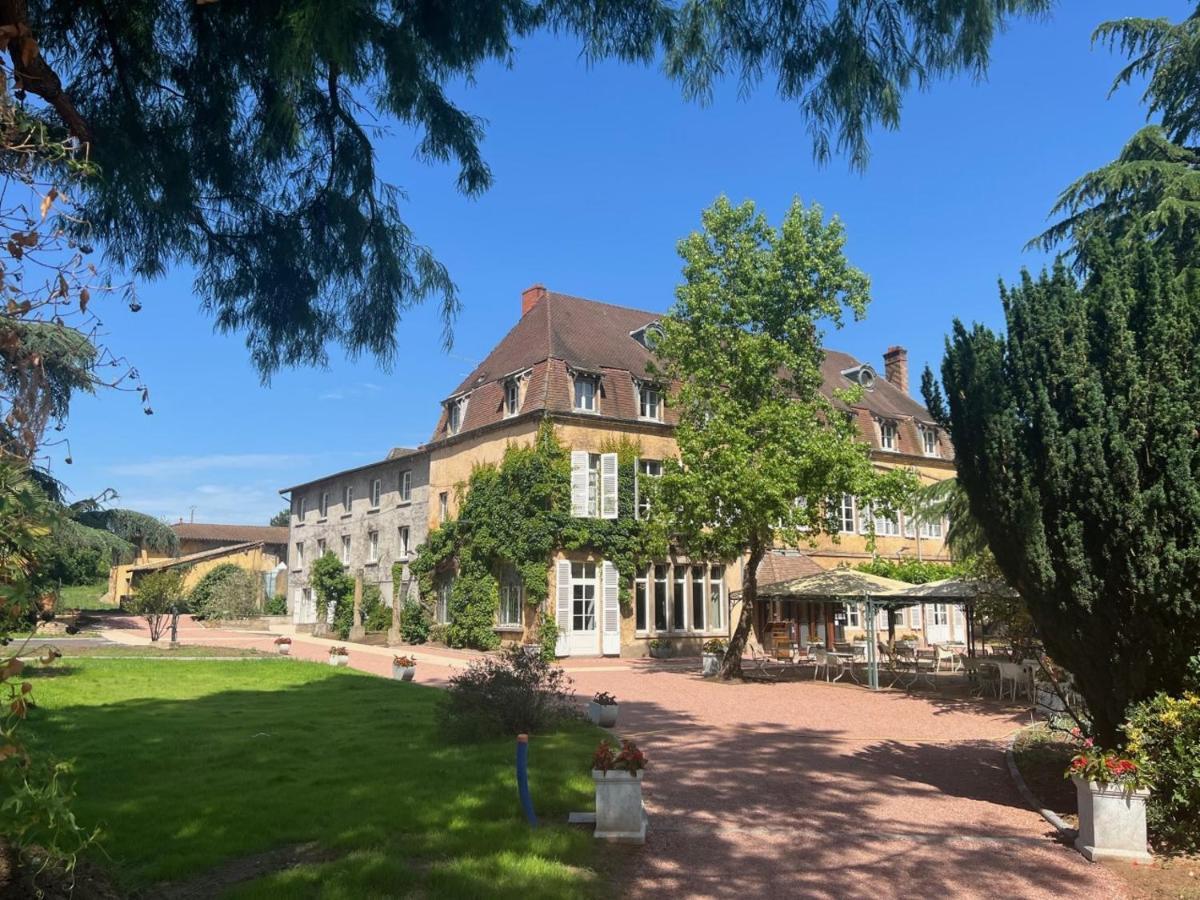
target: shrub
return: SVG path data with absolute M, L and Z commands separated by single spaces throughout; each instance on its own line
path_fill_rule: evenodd
M 1187 690 L 1179 698 L 1161 694 L 1133 706 L 1124 729 L 1128 740 L 1126 751 L 1139 757 L 1152 789 L 1147 809 L 1148 824 L 1155 841 L 1168 849 L 1192 852 L 1200 849 L 1200 693 Z
M 333 608 L 335 624 L 344 606 L 352 605 L 354 581 L 346 572 L 343 564 L 332 551 L 328 551 L 314 562 L 310 570 L 309 582 L 316 599 L 317 623 L 326 623 L 329 619 L 329 609 Z M 346 631 L 348 635 L 349 626 L 347 617 Z
M 424 605 L 418 601 L 410 599 L 404 603 L 401 612 L 401 622 L 400 627 L 401 637 L 404 642 L 410 644 L 422 644 L 429 640 L 431 631 L 431 619 L 427 610 Z
M 224 580 L 242 570 L 234 563 L 223 563 L 211 569 L 202 576 L 191 590 L 189 600 L 197 618 L 205 618 L 204 610 L 210 599 L 213 589 Z
M 265 602 L 265 615 L 278 616 L 287 615 L 287 603 L 285 594 L 276 594 Z
M 258 594 L 260 586 L 260 578 L 256 573 L 235 566 L 233 572 L 228 572 L 209 589 L 207 598 L 199 608 L 202 617 L 214 620 L 238 619 L 251 617 L 259 614 Z
M 377 584 L 364 585 L 362 605 L 364 628 L 369 632 L 386 632 L 391 628 L 392 620 L 392 609 L 383 602 L 381 591 Z
M 151 641 L 158 641 L 173 610 L 183 611 L 186 607 L 185 591 L 183 585 L 185 572 L 178 570 L 167 569 L 151 572 L 142 577 L 135 586 L 131 608 L 132 612 L 145 618 L 149 629 Z
M 446 645 L 448 645 L 448 630 L 445 624 L 436 623 L 429 626 L 429 641 Z
M 439 710 L 442 726 L 451 737 L 467 740 L 480 737 L 551 731 L 567 719 L 578 716 L 570 680 L 561 667 L 552 665 L 536 654 L 527 653 L 521 647 L 508 647 L 498 656 L 472 661 L 466 670 L 452 678 Z
M 557 651 L 557 643 L 560 631 L 554 616 L 544 611 L 539 615 L 537 631 L 537 642 L 541 648 L 541 656 L 547 662 L 552 662 L 556 659 Z

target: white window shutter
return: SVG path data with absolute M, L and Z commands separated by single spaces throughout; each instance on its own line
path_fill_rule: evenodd
M 616 453 L 606 453 L 601 455 L 601 517 L 607 519 L 618 519 L 618 457 Z
M 569 655 L 568 644 L 568 636 L 570 629 L 571 603 L 571 563 L 565 559 L 557 562 L 556 595 L 556 622 L 558 629 L 558 635 L 555 652 L 558 657 Z
M 615 656 L 620 654 L 620 619 L 619 596 L 619 573 L 615 565 L 605 560 L 602 565 L 603 626 L 602 639 L 602 654 Z
M 588 510 L 588 464 L 589 454 L 585 451 L 571 451 L 571 516 L 576 517 L 586 517 Z
M 640 459 L 636 456 L 633 461 L 634 484 L 633 485 L 633 514 L 635 518 L 640 518 L 640 509 L 641 505 L 640 498 Z

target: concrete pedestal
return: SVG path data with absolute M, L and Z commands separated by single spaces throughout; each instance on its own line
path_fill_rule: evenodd
M 1079 834 L 1074 847 L 1089 860 L 1117 859 L 1149 861 L 1153 858 L 1147 851 L 1147 833 L 1145 805 L 1150 793 L 1149 789 L 1134 790 L 1124 786 L 1101 784 L 1074 777 L 1078 797 Z
M 604 839 L 627 843 L 644 844 L 648 820 L 642 801 L 642 772 L 632 775 L 626 772 L 613 770 L 606 773 L 593 769 L 593 776 L 596 788 L 596 827 L 594 835 L 597 839 Z

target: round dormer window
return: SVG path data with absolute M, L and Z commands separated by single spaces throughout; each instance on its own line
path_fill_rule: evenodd
M 874 386 L 876 378 L 875 372 L 870 366 L 864 365 L 859 369 L 857 380 L 862 387 L 867 390 L 872 390 Z
M 663 336 L 663 331 L 661 327 L 657 325 L 651 325 L 646 328 L 644 332 L 644 344 L 649 349 L 654 349 L 659 343 Z

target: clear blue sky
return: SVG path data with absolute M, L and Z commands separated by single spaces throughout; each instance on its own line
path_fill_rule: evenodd
M 908 347 L 914 380 L 927 361 L 937 367 L 951 318 L 998 322 L 997 282 L 1043 260 L 1021 248 L 1039 230 L 1058 191 L 1080 174 L 1111 159 L 1145 119 L 1138 87 L 1105 97 L 1122 59 L 1088 43 L 1098 22 L 1130 14 L 1185 17 L 1190 2 L 1063 2 L 1048 22 L 1020 22 L 997 40 L 987 82 L 959 79 L 907 96 L 900 131 L 873 134 L 870 169 L 858 175 L 840 158 L 818 168 L 802 117 L 764 85 L 743 101 L 732 84 L 708 107 L 691 106 L 657 70 L 609 64 L 588 68 L 572 42 L 540 36 L 522 46 L 514 68 L 488 67 L 457 98 L 488 123 L 484 152 L 496 176 L 494 189 L 472 201 L 454 192 L 454 170 L 414 160 L 412 135 L 398 129 L 377 144 L 383 174 L 408 192 L 407 217 L 416 234 L 450 267 L 465 303 L 451 354 L 442 353 L 434 308 L 411 313 L 400 327 L 401 354 L 391 371 L 335 354 L 327 370 L 286 370 L 263 388 L 238 336 L 216 334 L 198 306 L 187 270 L 139 288 L 142 312 L 102 311 L 113 350 L 132 358 L 152 392 L 153 416 L 145 416 L 133 396 L 110 393 L 76 402 L 68 429 L 75 464 L 65 467 L 60 449 L 51 454 L 53 469 L 81 497 L 113 487 L 124 505 L 173 521 L 194 514 L 196 521 L 263 522 L 282 505 L 277 488 L 384 456 L 389 447 L 428 440 L 442 400 L 519 316 L 519 292 L 532 283 L 618 304 L 665 311 L 680 277 L 675 242 L 698 225 L 699 212 L 720 194 L 757 201 L 776 222 L 793 196 L 819 203 L 846 223 L 850 261 L 871 275 L 873 300 L 866 320 L 827 336 L 826 343 L 881 367 L 880 355 L 890 343 Z

